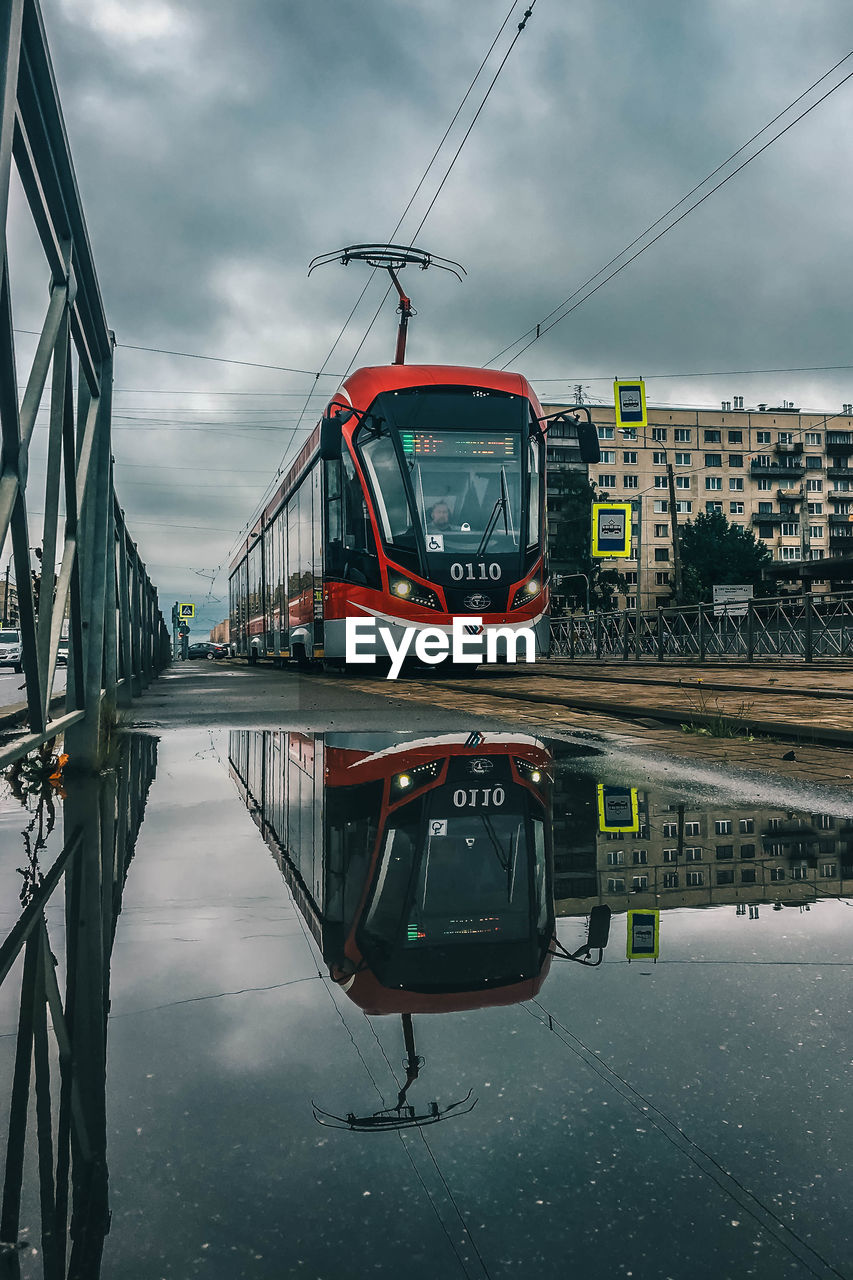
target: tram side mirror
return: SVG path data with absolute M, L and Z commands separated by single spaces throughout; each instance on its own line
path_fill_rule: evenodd
M 342 439 L 342 416 L 339 411 L 330 416 L 325 416 L 321 419 L 319 450 L 321 459 L 325 461 L 333 461 L 340 458 Z
M 600 444 L 596 427 L 591 422 L 579 421 L 577 425 L 577 436 L 581 459 L 585 463 L 599 463 L 601 459 Z
M 591 950 L 604 948 L 608 945 L 611 920 L 611 908 L 606 905 L 597 905 L 590 911 L 587 945 Z

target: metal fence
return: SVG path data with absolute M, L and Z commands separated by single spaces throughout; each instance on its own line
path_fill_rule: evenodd
M 127 704 L 168 660 L 168 635 L 157 605 L 157 595 L 129 533 L 114 491 L 111 446 L 111 400 L 114 338 L 106 321 L 37 0 L 4 0 L 0 8 L 0 219 L 3 235 L 0 295 L 0 548 L 11 536 L 26 689 L 25 730 L 0 750 L 0 766 L 63 731 L 75 763 L 85 768 L 97 764 L 103 705 Z M 11 289 L 9 200 L 13 163 L 44 255 L 49 301 L 30 367 L 20 395 Z M 28 506 L 34 496 L 44 504 L 29 511 L 42 516 L 41 575 L 31 569 Z M 39 476 L 33 474 L 30 452 L 43 399 L 47 399 L 46 457 Z M 69 648 L 65 699 L 53 697 L 59 641 L 67 624 Z
M 49 747 L 38 749 L 7 772 L 11 792 L 23 805 L 21 915 L 0 945 L 0 982 L 19 983 L 14 1059 L 0 1202 L 0 1275 L 18 1279 L 39 1254 L 45 1278 L 76 1280 L 98 1277 L 105 1236 L 109 1230 L 106 1099 L 107 1030 L 110 1001 L 110 961 L 125 882 L 157 762 L 157 739 L 140 734 L 124 736 L 113 768 L 103 774 L 62 779 Z M 40 860 L 51 848 L 53 830 L 65 837 L 45 868 Z M 37 1204 L 40 1229 L 31 1221 Z M 57 914 L 55 900 L 65 904 Z
M 551 657 L 575 659 L 649 659 L 664 662 L 676 659 L 718 660 L 744 662 L 782 658 L 811 662 L 817 659 L 853 659 L 853 593 L 818 595 L 804 594 L 749 602 L 743 613 L 725 612 L 711 604 L 640 612 L 625 611 L 551 620 Z

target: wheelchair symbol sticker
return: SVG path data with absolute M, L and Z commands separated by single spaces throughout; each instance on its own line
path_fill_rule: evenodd
M 436 837 L 447 836 L 448 820 L 435 819 L 430 821 L 429 828 L 431 836 Z
M 444 535 L 440 534 L 427 534 L 427 551 L 444 552 Z

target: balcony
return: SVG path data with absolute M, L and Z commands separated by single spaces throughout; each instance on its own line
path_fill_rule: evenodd
M 853 467 L 832 466 L 827 469 L 826 475 L 830 479 L 845 479 L 853 481 Z
M 853 532 L 853 514 L 849 513 L 834 513 L 829 515 L 828 520 L 830 527 L 845 527 L 849 529 Z
M 831 490 L 825 495 L 828 500 L 842 502 L 853 502 L 853 489 L 849 490 L 835 489 L 837 490 Z
M 777 491 L 777 498 L 780 500 L 787 500 L 802 501 L 803 496 L 801 487 L 795 487 L 779 488 Z
M 767 524 L 772 525 L 790 521 L 792 517 L 788 514 L 782 514 L 778 512 L 763 513 L 757 512 L 753 512 L 750 518 L 753 524 Z
M 805 471 L 805 465 L 801 462 L 786 462 L 779 460 L 766 459 L 761 461 L 753 460 L 750 466 L 750 474 L 755 477 L 782 477 L 792 479 L 800 479 Z
M 777 454 L 786 456 L 802 454 L 804 446 L 802 442 L 783 443 L 781 442 L 776 444 L 775 448 Z
M 828 438 L 825 447 L 827 453 L 832 454 L 848 456 L 853 453 L 853 440 L 844 440 L 834 441 Z

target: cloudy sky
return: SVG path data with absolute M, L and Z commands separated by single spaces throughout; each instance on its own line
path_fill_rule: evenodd
M 294 441 L 294 430 L 312 387 L 331 391 L 358 351 L 386 288 L 377 276 L 330 354 L 368 275 L 359 264 L 306 274 L 312 256 L 347 244 L 388 239 L 511 6 L 508 0 L 57 0 L 40 0 L 109 322 L 117 337 L 114 453 L 119 496 L 166 611 L 175 598 L 204 604 L 194 635 L 226 615 L 228 553 Z M 410 273 L 407 281 L 419 314 L 410 331 L 410 360 L 485 364 L 549 313 L 852 49 L 853 23 L 847 0 L 707 0 L 703 5 L 658 0 L 538 0 L 416 241 L 467 267 L 464 285 L 440 272 Z M 645 375 L 651 403 L 714 406 L 731 395 L 834 412 L 853 397 L 853 369 L 794 372 L 812 366 L 852 366 L 849 275 L 853 252 L 853 171 L 849 155 L 852 79 L 513 363 L 547 399 L 569 398 L 576 382 L 593 401 L 607 401 L 613 376 Z M 412 238 L 524 15 L 520 0 L 396 238 Z M 18 190 L 13 191 L 11 241 L 17 327 L 40 328 L 45 305 L 45 276 Z M 358 353 L 357 364 L 384 363 L 392 357 L 395 319 L 390 298 Z M 712 181 L 718 181 L 853 69 L 852 56 Z M 135 350 L 135 345 L 309 371 L 301 373 Z M 312 398 L 295 439 L 301 442 L 323 402 Z M 21 369 L 28 365 L 36 338 L 18 335 Z M 737 377 L 725 371 L 792 369 Z

